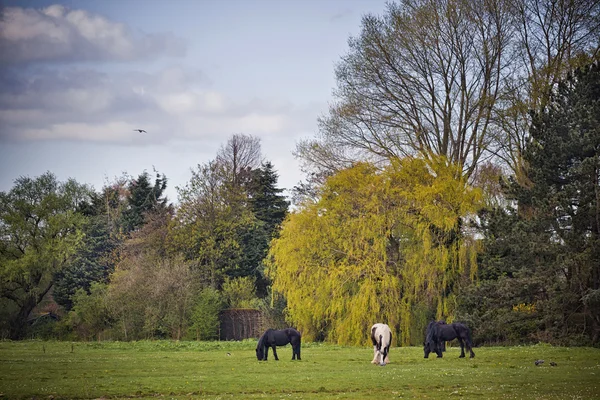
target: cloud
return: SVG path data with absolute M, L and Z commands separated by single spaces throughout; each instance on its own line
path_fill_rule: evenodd
M 102 16 L 82 10 L 72 10 L 60 5 L 53 5 L 43 9 L 8 7 L 4 9 L 3 20 L 0 26 L 0 64 L 15 64 L 35 62 L 94 61 L 130 61 L 154 58 L 161 56 L 185 56 L 186 47 L 183 41 L 169 33 L 151 34 L 131 30 L 124 24 L 112 21 Z
M 345 9 L 329 17 L 330 22 L 335 22 L 346 19 L 346 18 L 350 17 L 353 13 L 353 11 L 349 9 Z
M 223 142 L 234 133 L 247 133 L 265 138 L 294 137 L 301 133 L 305 135 L 314 131 L 316 123 L 315 117 L 323 105 L 295 105 L 285 99 L 265 98 L 235 99 L 218 90 L 202 71 L 176 66 L 152 72 L 131 71 L 110 73 L 78 68 L 55 69 L 46 67 L 21 71 L 11 67 L 0 73 L 0 142 L 49 141 L 71 141 L 109 143 L 130 146 L 148 145 L 171 142 L 178 140 Z M 141 137 L 132 129 L 146 129 L 149 133 Z
M 127 122 L 119 121 L 115 121 L 102 124 L 76 123 L 68 123 L 54 124 L 47 128 L 27 128 L 22 130 L 22 138 L 26 140 L 70 140 L 74 139 L 79 140 L 83 139 L 91 141 L 110 143 L 138 144 L 144 140 L 144 134 L 134 131 L 137 126 Z M 146 129 L 152 130 L 151 127 Z

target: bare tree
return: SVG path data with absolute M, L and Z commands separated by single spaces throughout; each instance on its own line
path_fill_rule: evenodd
M 503 1 L 481 0 L 406 0 L 400 5 L 390 4 L 384 18 L 368 15 L 363 18 L 361 35 L 349 40 L 350 51 L 336 67 L 337 88 L 334 92 L 335 102 L 330 106 L 329 114 L 319 120 L 320 134 L 316 141 L 300 143 L 296 154 L 310 161 L 325 145 L 373 160 L 419 155 L 427 158 L 433 155 L 444 155 L 449 161 L 464 166 L 463 174 L 471 175 L 491 140 L 493 110 L 504 89 L 502 82 L 508 62 L 506 53 L 512 33 L 508 5 Z
M 507 95 L 503 102 L 504 108 L 500 109 L 497 120 L 500 134 L 495 145 L 496 155 L 520 177 L 524 178 L 523 171 L 522 154 L 529 141 L 530 110 L 538 110 L 546 106 L 552 91 L 560 80 L 566 77 L 567 73 L 575 68 L 598 58 L 600 50 L 600 0 L 511 0 L 511 11 L 515 25 L 513 73 L 506 78 Z
M 262 159 L 260 139 L 246 134 L 234 134 L 228 141 L 226 145 L 222 146 L 217 155 L 216 161 L 224 170 L 226 179 L 236 186 L 240 185 L 242 181 L 241 177 L 246 175 L 253 169 L 260 167 Z
M 493 161 L 516 171 L 520 168 L 520 155 L 528 139 L 529 111 L 544 105 L 548 98 L 549 90 L 573 66 L 598 56 L 599 18 L 599 0 L 404 0 L 397 4 L 390 4 L 384 17 L 368 15 L 363 18 L 361 35 L 348 41 L 350 49 L 337 65 L 334 101 L 327 114 L 319 119 L 319 133 L 316 138 L 298 143 L 295 154 L 303 161 L 306 173 L 329 173 L 359 160 L 384 161 L 397 157 L 440 155 L 461 166 L 463 175 L 472 177 L 478 166 Z

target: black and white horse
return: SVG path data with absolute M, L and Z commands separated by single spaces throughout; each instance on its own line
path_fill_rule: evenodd
M 387 324 L 377 323 L 372 326 L 371 331 L 371 338 L 374 348 L 374 357 L 372 361 L 373 364 L 379 364 L 380 366 L 384 366 L 389 363 L 389 359 L 388 355 L 390 346 L 392 341 L 392 334 L 391 330 Z
M 275 360 L 279 360 L 276 351 L 276 346 L 283 346 L 288 344 L 291 344 L 293 352 L 292 360 L 296 359 L 300 361 L 301 336 L 300 332 L 293 328 L 287 328 L 281 330 L 267 329 L 258 341 L 256 352 L 257 359 L 260 361 L 267 361 L 269 347 L 272 348 Z

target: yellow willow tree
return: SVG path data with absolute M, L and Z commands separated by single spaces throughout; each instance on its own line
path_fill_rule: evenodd
M 462 276 L 469 276 L 474 269 L 474 251 L 461 228 L 462 218 L 475 212 L 479 199 L 479 192 L 471 189 L 459 178 L 459 170 L 441 160 L 434 162 L 418 159 L 394 160 L 390 166 L 382 170 L 366 163 L 360 163 L 329 178 L 318 202 L 308 204 L 289 216 L 283 225 L 280 237 L 273 241 L 270 252 L 268 273 L 273 282 L 274 292 L 283 295 L 287 301 L 288 320 L 301 330 L 308 340 L 321 338 L 342 344 L 367 344 L 369 327 L 376 322 L 385 322 L 397 331 L 401 330 L 403 344 L 420 342 L 425 321 L 415 325 L 413 314 L 417 308 L 432 310 L 432 315 L 452 317 L 454 284 Z

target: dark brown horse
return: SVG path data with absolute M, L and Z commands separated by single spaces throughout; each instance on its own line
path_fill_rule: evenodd
M 279 360 L 276 351 L 276 347 L 291 344 L 293 352 L 292 360 L 296 359 L 300 361 L 301 336 L 300 332 L 293 328 L 288 328 L 280 330 L 267 329 L 263 335 L 259 339 L 256 350 L 256 356 L 259 361 L 267 361 L 268 357 L 268 350 L 270 346 L 272 348 L 275 360 Z
M 446 324 L 445 322 L 438 322 L 432 321 L 428 326 L 426 332 L 426 336 L 424 344 L 424 357 L 427 358 L 431 352 L 435 352 L 438 358 L 442 357 L 443 342 L 458 339 L 461 349 L 461 353 L 459 358 L 465 358 L 465 353 L 464 349 L 466 345 L 472 359 L 475 355 L 472 349 L 472 344 L 471 331 L 466 325 L 459 323 Z

